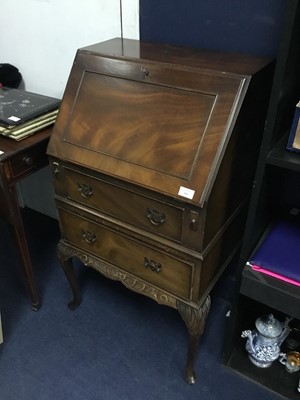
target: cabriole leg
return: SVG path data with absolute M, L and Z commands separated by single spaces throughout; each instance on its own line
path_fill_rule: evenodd
M 200 338 L 204 330 L 206 319 L 208 315 L 210 308 L 211 301 L 210 296 L 207 296 L 203 303 L 197 308 L 192 307 L 182 302 L 177 301 L 177 309 L 186 324 L 188 331 L 189 338 L 188 339 L 188 349 L 186 369 L 186 381 L 190 384 L 194 384 L 196 380 L 194 369 L 194 365 Z
M 65 245 L 63 241 L 58 242 L 57 250 L 58 258 L 66 276 L 71 288 L 73 296 L 73 300 L 68 303 L 68 307 L 72 310 L 76 309 L 80 305 L 81 299 L 76 275 L 74 269 L 72 258 L 75 254 L 75 251 L 71 248 L 69 246 Z

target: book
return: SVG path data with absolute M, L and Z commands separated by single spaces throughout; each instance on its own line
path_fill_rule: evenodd
M 300 152 L 300 100 L 296 106 L 296 110 L 295 111 L 291 129 L 290 132 L 287 147 L 287 149 L 291 151 Z
M 300 227 L 299 222 L 296 222 L 288 220 L 279 220 L 270 226 L 263 237 L 258 246 L 247 263 L 253 270 L 273 277 L 294 285 L 300 286 Z
M 25 122 L 48 112 L 59 108 L 61 100 L 56 98 L 51 97 L 18 89 L 4 88 L 0 88 L 0 125 L 11 128 L 24 123 Z
M 0 134 L 9 138 L 19 141 L 39 131 L 40 130 L 45 128 L 54 124 L 58 113 L 58 109 L 53 111 L 45 114 L 39 117 L 33 119 L 20 125 L 13 127 L 12 126 L 8 127 L 4 127 L 0 126 Z

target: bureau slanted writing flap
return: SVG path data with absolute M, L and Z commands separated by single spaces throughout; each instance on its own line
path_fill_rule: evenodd
M 115 55 L 97 54 L 82 50 L 78 51 L 66 89 L 60 111 L 48 149 L 48 153 L 92 169 L 192 203 L 203 204 L 216 174 L 235 123 L 250 80 L 249 76 L 229 73 L 215 69 L 211 70 L 184 64 L 180 66 L 165 62 L 156 63 L 151 52 L 151 57 L 144 52 L 141 59 Z
M 72 116 L 69 120 L 64 136 L 64 141 L 84 149 L 96 152 L 109 163 L 111 158 L 114 164 L 123 164 L 123 169 L 133 169 L 130 179 L 134 179 L 136 165 L 140 169 L 149 171 L 159 179 L 159 174 L 184 181 L 189 181 L 193 173 L 193 169 L 201 143 L 206 132 L 216 100 L 216 95 L 198 93 L 180 89 L 171 88 L 102 75 L 93 74 L 86 72 L 83 77 L 78 95 L 73 105 Z M 111 166 L 110 173 L 118 174 L 115 166 Z M 121 173 L 130 174 L 129 170 Z M 97 109 L 96 114 L 93 107 Z

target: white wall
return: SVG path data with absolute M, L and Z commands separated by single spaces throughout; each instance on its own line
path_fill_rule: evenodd
M 112 38 L 121 36 L 133 39 L 139 39 L 139 0 L 1 0 L 0 19 L 0 63 L 10 63 L 18 67 L 23 77 L 23 82 L 25 90 L 61 98 L 63 94 L 76 51 L 78 48 Z M 50 216 L 56 217 L 53 199 L 53 186 L 48 166 L 19 184 L 20 203 Z
M 7 62 L 18 67 L 23 76 L 24 83 L 27 90 L 56 97 L 62 96 L 77 48 L 82 47 L 114 37 L 121 36 L 121 21 L 120 10 L 122 5 L 123 36 L 130 38 L 139 38 L 139 0 L 1 0 L 0 21 L 0 63 Z

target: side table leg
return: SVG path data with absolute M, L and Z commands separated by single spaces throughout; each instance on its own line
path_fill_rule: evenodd
M 196 382 L 196 378 L 194 370 L 194 365 L 199 342 L 201 336 L 204 330 L 206 319 L 208 315 L 210 309 L 211 301 L 210 296 L 207 296 L 203 303 L 197 308 L 192 307 L 182 302 L 177 301 L 177 309 L 186 324 L 188 331 L 189 338 L 188 341 L 188 349 L 186 371 L 186 380 L 189 384 L 193 384 Z
M 80 305 L 81 301 L 80 293 L 76 275 L 74 269 L 72 258 L 77 253 L 73 249 L 68 246 L 61 240 L 60 240 L 57 246 L 57 252 L 60 263 L 63 269 L 71 288 L 73 296 L 73 300 L 68 303 L 68 307 L 72 310 L 74 310 Z
M 22 218 L 15 189 L 13 188 L 10 192 L 9 204 L 10 222 L 9 222 L 13 229 L 14 234 L 16 241 L 17 246 L 21 261 L 21 265 L 25 276 L 26 282 L 31 299 L 32 303 L 32 310 L 37 311 L 40 307 L 40 300 L 36 285 L 29 252 Z
M 21 264 L 23 269 L 27 285 L 29 293 L 32 303 L 32 310 L 37 311 L 40 307 L 40 301 L 38 292 L 36 286 L 30 256 L 25 237 L 25 233 L 22 226 L 17 226 L 19 227 L 14 226 L 14 231 L 19 252 L 21 260 Z

